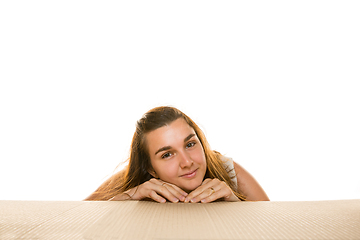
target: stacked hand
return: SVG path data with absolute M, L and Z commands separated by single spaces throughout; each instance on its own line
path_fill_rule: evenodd
M 165 182 L 161 180 L 154 178 L 138 186 L 116 196 L 109 200 L 141 200 L 147 198 L 149 198 L 161 203 L 163 203 L 167 200 L 171 202 L 194 202 L 192 203 L 201 202 L 205 203 L 207 202 L 211 202 L 216 200 L 222 198 L 226 201 L 240 201 L 235 195 L 228 185 L 224 182 L 217 179 L 205 179 L 200 186 L 188 194 L 180 188 L 173 184 Z
M 194 190 L 186 197 L 185 202 L 204 202 L 202 203 L 211 202 L 221 198 L 224 198 L 225 201 L 240 201 L 236 196 L 231 189 L 225 182 L 221 181 L 218 179 L 209 179 L 209 178 L 204 180 L 200 186 Z

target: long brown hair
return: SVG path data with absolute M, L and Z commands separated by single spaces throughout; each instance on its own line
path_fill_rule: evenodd
M 87 200 L 107 200 L 121 193 L 137 186 L 149 180 L 154 177 L 149 172 L 152 168 L 149 154 L 146 142 L 146 134 L 159 128 L 168 125 L 179 118 L 183 118 L 194 130 L 203 147 L 207 165 L 207 170 L 204 178 L 216 178 L 227 183 L 238 198 L 245 201 L 245 197 L 239 192 L 229 176 L 228 172 L 233 169 L 225 169 L 222 163 L 220 152 L 212 151 L 203 133 L 193 120 L 192 120 L 185 114 L 179 110 L 173 107 L 157 107 L 150 110 L 137 122 L 135 132 L 132 140 L 129 159 L 129 162 L 123 174 L 115 174 L 102 184 Z

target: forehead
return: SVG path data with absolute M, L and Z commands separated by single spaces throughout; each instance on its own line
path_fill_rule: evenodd
M 193 128 L 189 126 L 187 122 L 182 118 L 180 118 L 167 125 L 159 128 L 155 130 L 148 133 L 146 137 L 147 142 L 150 153 L 154 153 L 157 149 L 166 146 L 170 146 L 175 147 L 180 144 L 182 145 L 184 143 L 184 139 L 190 135 L 188 134 L 196 134 Z

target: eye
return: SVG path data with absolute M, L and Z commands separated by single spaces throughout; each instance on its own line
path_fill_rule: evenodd
M 160 157 L 163 159 L 168 158 L 172 156 L 173 155 L 169 152 L 167 152 Z
M 187 142 L 186 148 L 190 148 L 195 146 L 197 144 L 194 142 L 189 142 L 188 144 Z

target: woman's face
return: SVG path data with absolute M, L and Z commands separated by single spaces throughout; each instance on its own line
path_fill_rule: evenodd
M 203 148 L 194 130 L 186 122 L 183 118 L 179 118 L 168 125 L 157 129 L 147 134 L 146 138 L 152 166 L 155 172 L 152 175 L 162 180 L 176 185 L 186 191 L 189 192 L 201 185 L 206 172 L 206 162 Z

